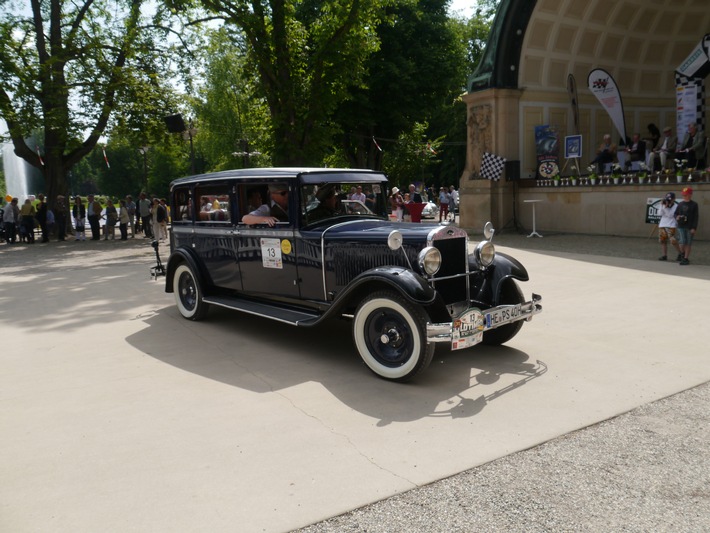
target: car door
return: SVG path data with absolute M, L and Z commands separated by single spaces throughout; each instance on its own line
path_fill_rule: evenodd
M 195 187 L 194 197 L 195 203 L 195 219 L 192 249 L 199 257 L 215 286 L 222 288 L 238 290 L 242 290 L 242 276 L 238 259 L 238 240 L 234 238 L 236 231 L 234 217 L 233 187 L 229 181 L 215 183 L 199 184 Z
M 297 190 L 292 184 L 282 181 L 278 183 L 288 188 L 288 221 L 277 222 L 273 227 L 266 224 L 258 224 L 248 225 L 240 222 L 237 227 L 238 257 L 242 278 L 243 290 L 245 294 L 266 298 L 296 298 L 300 297 L 295 247 L 295 219 Z M 238 194 L 241 198 L 248 198 L 252 188 L 260 188 L 264 205 L 272 207 L 273 197 L 269 189 L 274 183 L 267 181 L 240 186 Z M 242 212 L 248 212 L 245 205 Z

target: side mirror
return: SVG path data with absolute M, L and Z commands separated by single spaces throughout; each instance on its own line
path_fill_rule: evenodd
M 495 233 L 495 230 L 492 223 L 490 221 L 485 224 L 483 231 L 484 235 L 484 236 L 486 240 L 492 240 L 493 237 Z

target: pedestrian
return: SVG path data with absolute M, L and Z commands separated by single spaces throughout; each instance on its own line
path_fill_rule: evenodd
M 400 192 L 399 188 L 395 186 L 392 190 L 390 197 L 390 201 L 392 213 L 394 215 L 397 222 L 403 222 L 404 200 Z
M 167 236 L 167 210 L 165 206 L 161 204 L 160 198 L 154 198 L 152 214 L 153 214 L 152 224 L 154 239 L 162 242 Z
M 118 212 L 110 197 L 107 201 L 107 206 L 105 212 L 105 216 L 106 222 L 104 227 L 105 231 L 104 240 L 108 240 L 109 238 L 114 241 L 115 237 L 115 227 L 118 222 Z
M 658 228 L 659 230 L 659 240 L 662 250 L 662 256 L 658 259 L 662 261 L 667 261 L 667 249 L 669 240 L 678 253 L 677 258 L 677 262 L 683 258 L 676 238 L 677 226 L 677 222 L 675 216 L 677 205 L 675 201 L 675 193 L 669 192 L 663 200 L 659 209 L 660 219 Z
M 95 198 L 94 194 L 89 194 L 87 198 L 86 214 L 90 227 L 92 235 L 92 240 L 100 240 L 100 221 L 102 208 L 100 203 Z
M 49 242 L 49 234 L 47 225 L 48 219 L 48 208 L 45 199 L 44 195 L 40 193 L 38 196 L 39 203 L 36 207 L 36 219 L 41 229 L 42 237 L 42 242 L 44 243 Z
M 447 187 L 441 187 L 439 195 L 439 222 L 447 219 L 449 209 L 449 205 L 451 198 L 449 193 Z
M 131 238 L 135 238 L 136 232 L 136 205 L 131 195 L 127 195 L 125 201 L 125 206 L 127 210 L 129 218 L 128 224 L 131 229 Z
M 146 194 L 142 192 L 139 197 L 139 200 L 137 204 L 137 211 L 140 218 L 144 234 L 144 238 L 152 238 L 151 219 L 151 202 L 147 199 Z
M 67 206 L 65 197 L 62 195 L 58 195 L 56 199 L 55 206 L 55 219 L 57 227 L 57 241 L 66 241 L 66 227 L 67 219 L 66 215 L 67 211 Z
M 85 241 L 86 208 L 82 202 L 81 197 L 77 195 L 74 200 L 74 204 L 72 208 L 72 213 L 75 223 L 74 227 L 76 232 L 75 237 L 75 241 Z
M 8 244 L 16 244 L 17 226 L 19 222 L 20 212 L 18 205 L 18 198 L 12 198 L 6 205 L 3 212 L 3 219 L 5 238 Z
M 21 228 L 20 230 L 21 240 L 25 240 L 25 242 L 33 244 L 34 242 L 34 230 L 36 222 L 35 216 L 36 212 L 35 208 L 30 198 L 27 198 L 20 210 L 20 216 Z
M 128 230 L 127 230 L 129 223 L 132 226 L 131 218 L 129 210 L 127 207 L 127 201 L 123 199 L 119 201 L 119 227 L 122 241 L 127 240 Z
M 697 230 L 699 215 L 698 204 L 692 200 L 693 188 L 688 186 L 682 189 L 682 193 L 683 201 L 678 204 L 675 214 L 678 231 L 678 239 L 682 256 L 680 261 L 680 265 L 688 265 L 691 251 L 692 242 Z

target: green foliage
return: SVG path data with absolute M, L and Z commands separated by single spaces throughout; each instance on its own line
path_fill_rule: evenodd
M 50 204 L 57 195 L 68 191 L 67 172 L 92 151 L 111 121 L 114 110 L 120 105 L 122 112 L 121 117 L 113 116 L 115 125 L 130 123 L 132 117 L 140 117 L 133 122 L 148 132 L 157 124 L 156 118 L 169 103 L 171 91 L 167 86 L 170 70 L 170 52 L 164 45 L 165 27 L 159 27 L 167 18 L 165 7 L 140 0 L 87 0 L 76 2 L 61 0 L 47 0 L 31 3 L 31 17 L 23 5 L 6 2 L 0 21 L 0 114 L 5 118 L 17 154 L 44 174 Z M 39 160 L 34 146 L 28 146 L 25 140 L 34 129 L 42 132 L 40 148 L 44 155 L 44 166 Z
M 205 64 L 204 80 L 194 104 L 197 128 L 196 147 L 205 159 L 206 170 L 214 171 L 247 166 L 268 166 L 270 162 L 269 154 L 273 147 L 268 108 L 265 101 L 256 94 L 258 81 L 249 67 L 242 41 L 234 39 L 241 34 L 233 28 L 224 27 L 220 30 L 209 32 L 207 45 L 201 54 Z
M 426 132 L 429 126 L 425 123 L 415 123 L 411 130 L 400 134 L 397 140 L 383 157 L 383 170 L 387 173 L 392 185 L 397 185 L 401 190 L 406 190 L 410 182 L 418 182 L 430 184 L 433 177 L 433 170 L 439 163 L 437 156 L 438 151 L 441 147 L 441 139 L 427 141 Z
M 360 83 L 364 72 L 363 62 L 379 45 L 374 29 L 381 12 L 382 0 L 366 0 L 318 2 L 310 1 L 300 3 L 289 1 L 202 0 L 202 5 L 241 29 L 248 47 L 249 60 L 254 64 L 258 78 L 258 89 L 269 108 L 273 141 L 273 162 L 278 165 L 317 164 L 330 145 L 333 128 L 330 118 L 335 108 L 344 98 L 348 87 Z

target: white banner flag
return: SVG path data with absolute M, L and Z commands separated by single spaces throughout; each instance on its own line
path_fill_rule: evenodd
M 589 73 L 588 80 L 588 84 L 589 88 L 606 110 L 625 144 L 627 138 L 626 133 L 622 99 L 616 83 L 610 74 L 602 69 L 594 69 Z

